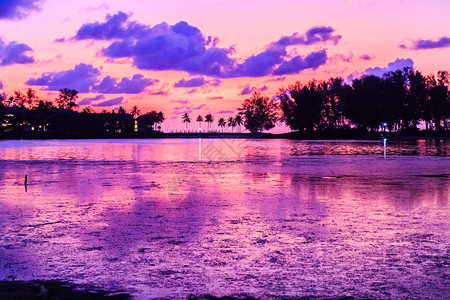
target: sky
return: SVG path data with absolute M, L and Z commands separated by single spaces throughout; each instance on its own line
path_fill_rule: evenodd
M 126 1 L 82 0 L 0 0 L 0 91 L 10 94 L 17 90 L 35 89 L 42 100 L 53 101 L 61 88 L 76 89 L 79 93 L 80 110 L 89 105 L 97 112 L 116 109 L 120 106 L 130 110 L 135 104 L 143 113 L 153 110 L 164 112 L 166 119 L 161 128 L 167 132 L 184 129 L 180 116 L 187 112 L 193 120 L 199 115 L 213 114 L 215 120 L 235 115 L 242 102 L 255 91 L 271 97 L 297 80 L 305 83 L 314 78 L 319 80 L 339 76 L 349 80 L 367 74 L 381 75 L 387 71 L 413 67 L 427 74 L 450 69 L 450 1 L 444 0 L 241 0 L 167 0 L 155 1 L 133 0 Z M 194 121 L 190 129 L 198 126 Z

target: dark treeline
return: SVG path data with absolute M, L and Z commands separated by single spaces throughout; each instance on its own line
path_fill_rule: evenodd
M 0 94 L 0 119 L 1 123 L 0 138 L 93 138 L 116 137 L 136 137 L 159 136 L 161 129 L 160 125 L 164 120 L 164 113 L 152 111 L 143 115 L 135 105 L 129 113 L 121 107 L 117 111 L 108 111 L 104 110 L 100 113 L 95 113 L 91 107 L 85 107 L 81 113 L 74 110 L 79 106 L 75 103 L 78 97 L 77 90 L 61 89 L 54 102 L 41 100 L 33 89 L 28 89 L 25 94 L 15 90 L 13 95 Z
M 449 84 L 450 76 L 448 72 L 442 70 L 435 75 L 425 76 L 420 72 L 411 68 L 388 73 L 381 77 L 373 76 L 364 76 L 360 79 L 356 79 L 350 84 L 346 84 L 342 78 L 331 78 L 326 81 L 313 80 L 306 84 L 296 83 L 280 91 L 276 96 L 279 100 L 281 120 L 293 130 L 306 133 L 315 132 L 332 132 L 338 130 L 357 130 L 361 132 L 369 132 L 388 131 L 410 133 L 418 132 L 419 126 L 430 131 L 444 132 L 450 130 L 450 99 Z
M 450 131 L 450 92 L 449 88 L 450 74 L 446 71 L 441 71 L 434 75 L 424 76 L 419 70 L 405 69 L 385 74 L 381 77 L 373 76 L 364 76 L 348 84 L 340 77 L 332 78 L 325 81 L 312 80 L 305 84 L 298 82 L 280 90 L 274 97 L 268 97 L 256 92 L 249 98 L 245 99 L 237 115 L 216 120 L 219 130 L 212 130 L 214 116 L 210 115 L 196 117 L 200 129 L 203 121 L 208 124 L 207 130 L 200 131 L 211 134 L 219 134 L 224 132 L 224 127 L 229 126 L 232 134 L 236 125 L 240 129 L 241 123 L 252 133 L 259 133 L 273 128 L 278 123 L 285 123 L 299 138 L 347 138 L 376 136 L 380 132 L 388 132 L 400 135 L 448 136 Z M 92 108 L 88 106 L 81 112 L 76 112 L 78 92 L 74 90 L 61 89 L 54 102 L 40 100 L 33 89 L 28 89 L 24 94 L 16 90 L 13 95 L 0 94 L 0 117 L 1 125 L 0 138 L 91 138 L 114 137 L 147 137 L 162 136 L 161 127 L 164 117 L 164 113 L 154 111 L 141 115 L 140 111 L 135 105 L 128 113 L 121 106 L 117 112 L 104 110 L 100 113 L 94 113 Z M 182 117 L 187 133 L 191 119 L 186 112 Z

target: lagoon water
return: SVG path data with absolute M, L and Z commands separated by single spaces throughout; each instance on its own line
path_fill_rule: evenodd
M 157 140 L 104 140 L 0 141 L 0 281 L 14 275 L 17 280 L 60 279 L 111 290 L 124 290 L 137 299 L 159 298 L 187 299 L 189 295 L 213 294 L 217 296 L 244 294 L 263 298 L 312 296 L 325 297 L 352 296 L 358 298 L 418 298 L 445 299 L 450 293 L 450 140 L 388 142 L 385 158 L 382 141 L 315 141 L 216 139 L 161 139 Z M 29 177 L 26 190 L 23 183 L 25 174 Z

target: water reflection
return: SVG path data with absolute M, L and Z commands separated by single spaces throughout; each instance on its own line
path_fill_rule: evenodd
M 432 298 L 443 294 L 448 281 L 442 266 L 448 258 L 449 234 L 449 190 L 450 158 L 445 156 L 389 155 L 383 160 L 382 145 L 370 142 L 310 142 L 253 140 L 186 140 L 113 142 L 101 143 L 85 141 L 67 142 L 49 142 L 45 145 L 30 144 L 13 147 L 1 146 L 0 176 L 0 279 L 16 274 L 17 279 L 56 278 L 97 285 L 106 288 L 122 288 L 142 298 L 156 297 L 185 298 L 190 294 L 250 292 L 255 298 L 269 294 L 287 296 L 339 296 L 351 294 L 356 297 L 390 298 L 405 290 L 410 299 L 425 294 Z M 417 153 L 447 153 L 447 141 L 429 144 L 420 142 L 397 145 L 397 153 L 414 148 Z M 23 189 L 23 174 L 29 175 L 28 194 Z M 347 155 L 356 152 L 372 155 Z M 394 285 L 389 278 L 398 278 Z

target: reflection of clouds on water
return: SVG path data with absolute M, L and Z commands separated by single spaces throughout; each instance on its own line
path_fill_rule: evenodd
M 397 295 L 397 287 L 389 283 L 389 278 L 398 278 L 396 283 L 408 291 L 405 295 L 418 298 L 424 290 L 430 297 L 441 295 L 447 279 L 441 271 L 450 239 L 448 230 L 449 170 L 449 157 L 413 156 L 341 155 L 294 155 L 304 146 L 292 146 L 296 141 L 253 140 L 248 144 L 217 140 L 210 143 L 228 153 L 228 158 L 198 159 L 198 141 L 169 141 L 155 143 L 111 141 L 107 144 L 82 142 L 83 147 L 60 150 L 78 159 L 42 160 L 58 150 L 54 142 L 44 153 L 44 148 L 29 148 L 21 154 L 22 159 L 41 157 L 37 160 L 14 161 L 12 152 L 6 148 L 0 149 L 7 159 L 0 161 L 0 276 L 4 280 L 10 274 L 17 275 L 17 279 L 58 278 L 110 288 L 123 288 L 137 295 L 149 295 L 179 299 L 191 293 L 199 294 L 210 293 L 231 294 L 237 291 L 249 291 L 256 297 L 270 293 L 294 297 L 305 295 L 338 297 L 352 289 L 352 295 L 359 297 L 388 298 Z M 30 182 L 28 193 L 23 190 L 23 172 L 29 174 Z M 324 146 L 308 142 L 309 149 L 325 153 Z M 235 153 L 230 147 L 245 147 Z M 180 149 L 179 160 L 167 159 L 175 157 Z M 111 154 L 100 153 L 110 148 Z M 205 148 L 210 141 L 202 141 Z M 347 150 L 352 146 L 344 143 Z

